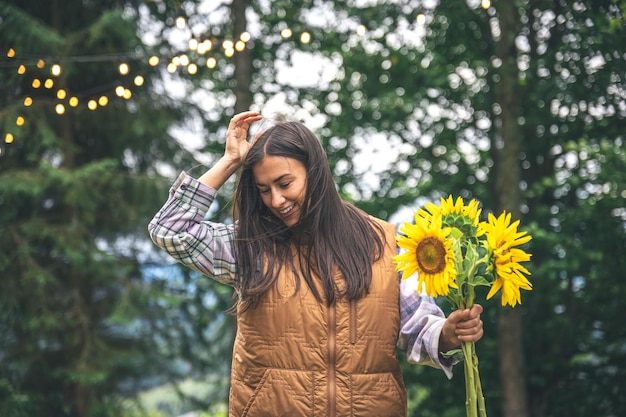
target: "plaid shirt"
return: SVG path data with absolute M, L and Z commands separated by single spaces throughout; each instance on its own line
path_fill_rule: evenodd
M 216 190 L 201 183 L 183 172 L 179 176 L 170 189 L 168 200 L 151 221 L 148 228 L 151 237 L 155 244 L 179 262 L 202 274 L 206 275 L 220 282 L 237 288 L 236 282 L 235 231 L 234 225 L 206 221 L 205 217 L 216 195 Z M 400 280 L 400 297 L 399 304 L 401 320 L 401 328 L 398 340 L 398 347 L 405 352 L 409 362 L 427 365 L 443 369 L 448 378 L 452 377 L 452 360 L 440 358 L 438 347 L 439 337 L 445 319 L 444 314 L 432 298 L 419 294 L 417 290 L 417 279 L 413 277 L 406 280 Z

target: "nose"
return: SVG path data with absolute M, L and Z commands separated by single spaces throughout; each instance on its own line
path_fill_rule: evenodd
M 285 199 L 280 190 L 274 188 L 271 192 L 271 203 L 272 207 L 277 209 L 280 208 L 283 203 Z

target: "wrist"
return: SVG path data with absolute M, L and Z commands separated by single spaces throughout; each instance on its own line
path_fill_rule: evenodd
M 217 190 L 241 167 L 242 163 L 241 159 L 235 159 L 225 156 L 223 156 L 206 172 L 199 179 L 200 182 Z
M 242 165 L 244 161 L 240 158 L 236 157 L 232 157 L 224 155 L 217 161 L 216 166 L 218 165 L 230 175 L 234 174 Z

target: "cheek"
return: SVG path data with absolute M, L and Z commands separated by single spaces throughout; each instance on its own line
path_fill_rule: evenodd
M 302 199 L 304 199 L 306 195 L 307 191 L 307 184 L 305 180 L 301 185 L 300 193 L 299 197 Z

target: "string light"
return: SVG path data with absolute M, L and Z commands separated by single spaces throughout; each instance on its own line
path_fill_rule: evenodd
M 361 24 L 359 24 L 356 30 L 356 34 L 360 36 L 362 36 L 366 33 L 366 29 L 365 25 Z
M 484 9 L 489 9 L 491 6 L 491 1 L 489 0 L 482 0 L 481 3 L 481 7 Z
M 177 28 L 182 30 L 183 29 L 186 27 L 186 19 L 184 15 L 183 16 L 182 12 L 181 10 L 176 18 L 175 24 Z
M 203 55 L 212 49 L 212 44 L 210 41 L 206 40 L 198 44 L 197 50 L 198 54 Z
M 126 75 L 129 73 L 130 69 L 128 64 L 124 62 L 122 63 L 120 63 L 118 67 L 118 72 L 122 75 Z
M 46 62 L 54 62 L 49 68 L 49 72 L 52 77 L 60 77 L 63 72 L 62 63 L 71 62 L 81 63 L 94 62 L 118 61 L 117 70 L 119 74 L 125 76 L 130 74 L 131 70 L 128 60 L 134 61 L 144 59 L 151 67 L 155 67 L 162 63 L 163 58 L 157 55 L 152 55 L 146 58 L 137 53 L 127 54 L 106 54 L 85 56 L 53 57 L 42 57 L 38 59 L 17 59 L 17 62 L 0 62 L 0 67 L 15 67 L 18 75 L 25 75 L 29 70 L 29 65 L 34 65 L 37 69 L 42 70 L 47 66 Z M 226 57 L 230 58 L 236 53 L 246 50 L 247 44 L 252 38 L 249 32 L 243 31 L 235 41 L 228 39 L 221 42 L 215 38 L 203 40 L 192 36 L 188 43 L 188 49 L 195 58 L 213 51 L 214 46 L 221 46 L 221 53 Z M 200 58 L 195 63 L 189 55 L 182 53 L 171 58 L 165 69 L 170 73 L 174 73 L 183 66 L 188 74 L 193 75 L 198 73 L 198 65 L 202 64 L 210 69 L 214 69 L 218 63 L 217 57 L 209 55 L 206 59 Z M 81 102 L 78 96 L 71 96 L 66 103 L 57 102 L 54 106 L 54 111 L 59 115 L 65 114 L 68 107 L 75 108 L 79 106 Z M 85 98 L 88 110 L 94 111 L 109 104 L 109 98 L 106 94 L 95 98 Z M 32 89 L 53 89 L 56 81 L 52 78 L 42 78 L 34 77 L 31 82 Z M 133 92 L 121 84 L 114 88 L 115 96 L 128 100 L 133 97 Z M 187 20 L 180 8 L 176 20 L 176 26 L 181 29 L 187 27 Z M 60 88 L 54 93 L 58 101 L 65 101 L 69 95 L 68 90 Z M 132 81 L 135 87 L 141 87 L 146 83 L 143 75 L 135 75 Z M 302 44 L 307 44 L 311 42 L 311 34 L 305 31 L 300 33 L 299 39 Z M 280 33 L 283 39 L 290 39 L 294 34 L 290 28 L 283 28 Z M 23 104 L 25 108 L 33 106 L 35 100 L 30 95 L 23 98 Z M 15 59 L 17 55 L 14 48 L 9 48 L 5 55 L 9 58 Z M 5 143 L 11 143 L 15 140 L 11 132 L 5 134 Z M 16 121 L 16 126 L 23 126 L 25 122 L 24 116 L 19 116 Z M 360 25 L 358 31 L 365 33 L 365 26 Z M 0 147 L 0 157 L 6 152 Z
M 60 76 L 61 72 L 61 66 L 58 64 L 53 64 L 51 68 L 51 74 L 54 76 Z
M 424 13 L 418 13 L 416 17 L 416 23 L 419 25 L 424 25 L 426 22 L 426 17 Z

